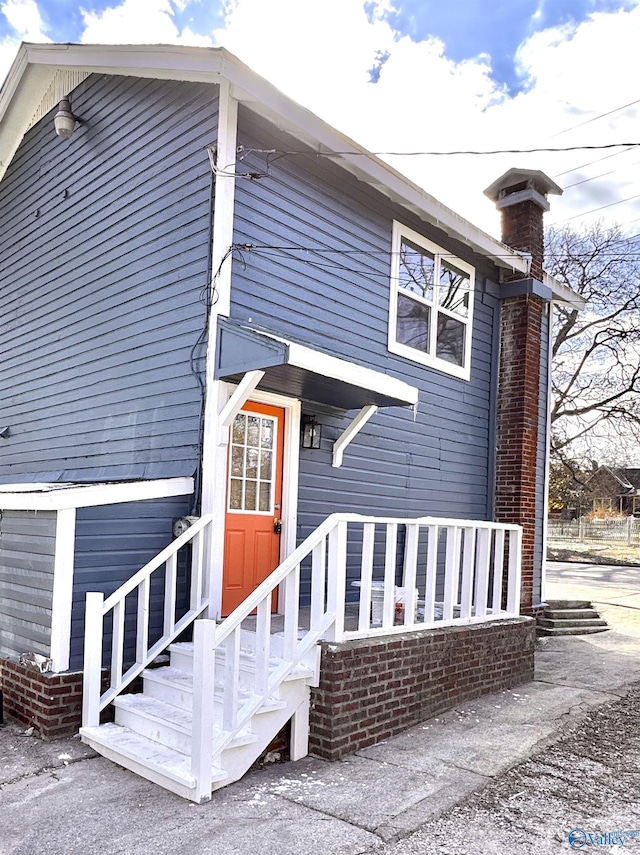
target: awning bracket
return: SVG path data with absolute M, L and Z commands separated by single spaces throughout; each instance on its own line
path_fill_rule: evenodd
M 246 373 L 223 408 L 219 415 L 221 427 L 229 427 L 248 399 L 260 382 L 264 376 L 265 372 L 261 370 L 254 370 Z
M 342 464 L 344 451 L 354 438 L 379 409 L 377 405 L 366 405 L 359 412 L 340 436 L 334 443 L 332 466 L 338 469 Z

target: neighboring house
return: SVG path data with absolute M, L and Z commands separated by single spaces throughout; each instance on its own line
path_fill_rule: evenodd
M 189 798 L 205 800 L 213 788 L 238 777 L 290 719 L 293 758 L 312 750 L 330 759 L 387 736 L 461 700 L 529 678 L 533 660 L 533 615 L 541 601 L 546 468 L 548 339 L 552 300 L 581 301 L 542 271 L 542 215 L 558 186 L 536 170 L 511 170 L 486 191 L 502 211 L 505 244 L 493 239 L 269 85 L 222 48 L 23 45 L 0 94 L 0 287 L 2 370 L 0 381 L 0 682 L 7 709 L 50 737 L 78 726 L 81 695 L 85 697 L 82 736 L 100 752 Z M 171 644 L 171 669 L 145 670 Z M 99 726 L 100 710 L 114 702 L 117 723 Z M 121 692 L 142 677 L 144 695 Z
M 583 506 L 592 511 L 616 512 L 628 515 L 640 515 L 640 469 L 632 468 L 617 468 L 605 466 L 600 466 L 586 481 L 582 489 L 585 499 Z

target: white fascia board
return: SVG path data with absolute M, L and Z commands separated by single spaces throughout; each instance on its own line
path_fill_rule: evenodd
M 543 284 L 551 289 L 554 301 L 560 302 L 568 305 L 580 311 L 586 307 L 588 301 L 582 296 L 565 284 L 561 282 L 549 274 L 543 273 Z
M 174 45 L 122 45 L 32 44 L 23 44 L 29 64 L 51 66 L 55 68 L 71 68 L 96 73 L 206 82 L 214 82 L 220 79 L 226 52 L 219 48 L 203 48 Z
M 296 343 L 286 342 L 289 348 L 289 357 L 288 364 L 301 369 L 355 386 L 404 401 L 409 405 L 415 405 L 418 401 L 419 392 L 417 388 L 390 376 L 320 352 Z
M 37 105 L 47 86 L 38 85 L 18 86 L 27 65 L 46 68 L 50 79 L 58 68 L 72 68 L 87 72 L 216 83 L 223 77 L 232 84 L 232 96 L 317 151 L 340 151 L 346 153 L 334 159 L 364 182 L 376 188 L 398 204 L 489 258 L 497 265 L 512 271 L 527 274 L 527 259 L 458 215 L 383 161 L 286 96 L 223 48 L 201 48 L 176 45 L 89 45 L 23 44 L 10 72 L 11 85 L 5 86 L 0 94 L 0 119 L 15 95 L 16 115 L 22 116 L 22 134 L 33 114 L 29 102 L 35 100 Z M 0 163 L 8 164 L 17 146 L 14 131 L 11 141 L 0 142 Z
M 0 486 L 0 510 L 58 510 L 106 505 L 192 494 L 194 489 L 194 480 L 190 477 L 82 485 L 72 484 L 66 486 L 58 484 L 17 484 Z

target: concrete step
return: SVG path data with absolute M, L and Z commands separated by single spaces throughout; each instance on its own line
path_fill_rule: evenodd
M 596 616 L 592 618 L 558 619 L 551 619 L 544 617 L 538 619 L 538 625 L 542 627 L 551 628 L 571 628 L 607 626 L 606 621 Z
M 566 619 L 599 619 L 600 617 L 599 613 L 594 608 L 586 609 L 552 609 L 546 608 L 543 613 L 545 618 L 561 620 Z
M 121 725 L 110 723 L 94 727 L 84 727 L 79 731 L 82 741 L 107 758 L 120 765 L 184 798 L 193 799 L 196 783 L 191 773 L 191 762 L 189 757 L 175 750 L 162 745 L 128 729 Z M 212 784 L 225 782 L 229 774 L 215 766 L 212 770 Z
M 581 600 L 549 600 L 546 604 L 546 608 L 557 609 L 589 609 L 593 607 L 591 601 Z
M 559 636 L 592 634 L 593 633 L 608 631 L 609 627 L 606 625 L 604 626 L 574 627 L 572 628 L 550 628 L 538 626 L 537 630 L 537 634 L 541 636 Z

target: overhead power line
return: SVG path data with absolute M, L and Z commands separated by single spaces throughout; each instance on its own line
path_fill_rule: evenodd
M 556 153 L 586 150 L 605 150 L 624 147 L 640 147 L 640 142 L 621 142 L 598 145 L 579 145 L 564 147 L 540 147 L 525 149 L 465 150 L 433 151 L 375 151 L 337 150 L 323 151 L 301 150 L 287 150 L 248 148 L 240 145 L 237 149 L 238 153 L 244 155 L 255 153 L 278 158 L 293 156 L 322 157 L 363 156 L 367 157 L 372 156 L 414 157 L 423 156 L 479 156 L 513 154 L 548 153 Z
M 627 202 L 640 198 L 640 194 L 639 194 L 604 205 L 600 206 L 594 209 L 576 214 L 564 219 L 556 221 L 550 225 L 557 225 L 561 223 L 568 222 L 577 218 L 584 217 L 593 213 Z
M 639 103 L 640 103 L 640 98 L 629 103 L 613 109 L 586 120 L 556 133 L 550 138 L 554 138 L 575 129 L 579 128 L 626 109 Z

